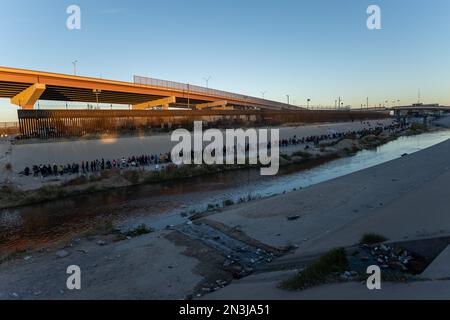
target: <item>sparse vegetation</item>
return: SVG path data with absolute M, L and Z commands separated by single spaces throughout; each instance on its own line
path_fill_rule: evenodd
M 234 205 L 234 201 L 230 199 L 226 199 L 228 200 L 223 201 L 223 205 L 224 207 L 229 206 L 230 206 Z
M 286 290 L 300 290 L 320 284 L 326 283 L 332 273 L 337 273 L 344 272 L 348 266 L 348 262 L 345 250 L 342 248 L 337 248 L 331 250 L 324 254 L 316 261 L 306 267 L 302 272 L 280 283 L 279 287 Z
M 428 130 L 428 128 L 425 124 L 417 123 L 413 123 L 410 128 L 410 133 L 414 135 L 417 134 L 418 134 L 429 131 Z
M 359 242 L 360 245 L 372 245 L 384 242 L 388 240 L 387 238 L 381 235 L 374 233 L 366 233 L 368 234 L 364 234 Z
M 254 196 L 250 194 L 244 197 L 240 197 L 238 201 L 238 203 L 244 203 L 249 202 L 253 200 L 259 199 L 262 197 L 259 195 Z
M 309 153 L 304 151 L 300 151 L 293 153 L 293 156 L 298 156 L 303 158 L 304 159 L 309 159 L 313 156 Z
M 288 161 L 292 161 L 292 157 L 286 154 L 280 154 L 280 157 L 283 158 Z
M 103 235 L 108 235 L 113 234 L 118 232 L 118 231 L 111 222 L 107 222 L 109 223 L 103 224 L 101 225 L 96 228 L 94 234 L 97 233 Z
M 132 171 L 126 171 L 124 174 L 125 179 L 129 181 L 130 183 L 134 184 L 138 184 L 140 180 L 140 176 L 139 172 L 135 170 L 130 170 Z
M 145 224 L 141 224 L 136 228 L 128 231 L 124 233 L 125 236 L 130 237 L 136 237 L 147 234 L 148 234 L 154 231 L 152 229 L 147 227 Z
M 27 251 L 23 250 L 20 250 L 16 249 L 15 251 L 8 253 L 0 255 L 0 264 L 5 263 L 3 262 L 11 261 L 16 259 L 22 255 Z

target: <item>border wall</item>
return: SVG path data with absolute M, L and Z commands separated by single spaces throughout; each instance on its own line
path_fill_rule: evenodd
M 18 110 L 18 116 L 21 139 L 29 139 L 36 138 L 45 139 L 75 137 L 80 137 L 91 134 L 112 134 L 149 132 L 153 130 L 168 130 L 182 127 L 191 130 L 194 121 L 203 121 L 206 127 L 228 128 L 252 126 L 280 125 L 288 123 L 317 123 L 355 121 L 379 119 L 390 117 L 387 113 L 377 112 L 349 111 L 311 111 L 307 110 L 295 111 L 239 110 Z

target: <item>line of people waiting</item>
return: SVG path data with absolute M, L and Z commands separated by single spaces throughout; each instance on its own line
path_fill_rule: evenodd
M 332 140 L 341 139 L 351 135 L 363 136 L 371 134 L 378 132 L 386 131 L 393 132 L 391 131 L 401 130 L 405 129 L 406 125 L 402 123 L 396 123 L 389 125 L 384 125 L 381 123 L 377 123 L 376 126 L 372 127 L 370 122 L 362 122 L 369 127 L 359 130 L 352 130 L 344 132 L 323 134 L 321 135 L 313 135 L 300 138 L 294 136 L 293 138 L 280 140 L 280 147 L 284 147 L 292 145 L 305 144 L 311 143 L 316 145 L 323 141 L 328 140 Z
M 89 161 L 82 161 L 81 164 L 77 163 L 62 165 L 52 164 L 54 165 L 34 165 L 32 168 L 26 167 L 20 174 L 27 176 L 40 176 L 44 177 L 96 173 L 106 170 L 145 167 L 155 165 L 171 163 L 171 157 L 170 153 L 162 153 L 158 155 L 149 155 L 133 156 L 128 158 L 122 157 L 121 159 L 105 160 L 105 159 Z M 363 136 L 383 131 L 391 131 L 402 130 L 409 125 L 401 123 L 396 123 L 389 125 L 385 125 L 378 123 L 372 127 L 370 122 L 363 122 L 368 128 L 357 130 L 350 130 L 346 132 L 324 134 L 320 135 L 313 135 L 300 138 L 296 136 L 292 138 L 279 140 L 280 147 L 286 147 L 292 145 L 306 144 L 305 150 L 309 148 L 308 144 L 312 143 L 316 145 L 323 141 L 341 139 L 351 135 L 356 135 Z M 246 151 L 250 150 L 248 143 L 245 147 Z M 224 146 L 224 154 L 227 152 Z M 269 144 L 268 149 L 271 149 Z
M 120 169 L 124 169 L 132 167 L 140 167 L 170 163 L 170 153 L 163 153 L 159 155 L 149 155 L 133 156 L 128 158 L 122 157 L 121 159 L 105 160 L 105 159 L 89 161 L 82 161 L 81 164 L 75 163 L 64 165 L 51 164 L 45 165 L 33 165 L 32 168 L 26 167 L 20 174 L 27 176 L 33 175 L 34 177 L 40 176 L 45 177 L 56 176 L 86 174 L 100 172 L 105 170 Z

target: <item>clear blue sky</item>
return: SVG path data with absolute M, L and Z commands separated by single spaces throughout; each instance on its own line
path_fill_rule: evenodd
M 130 81 L 135 74 L 194 84 L 204 85 L 202 78 L 211 75 L 210 87 L 261 97 L 260 91 L 267 91 L 266 98 L 284 101 L 289 93 L 292 103 L 305 105 L 307 97 L 312 99 L 312 104 L 333 105 L 336 98 L 341 95 L 345 103 L 359 107 L 369 95 L 371 104 L 400 99 L 402 103 L 416 102 L 419 87 L 425 101 L 450 105 L 450 0 L 340 0 L 164 0 L 127 1 L 111 0 L 41 0 L 37 1 L 23 0 L 8 1 L 0 0 L 0 65 L 4 66 L 67 73 L 73 73 L 72 60 L 78 60 L 78 73 L 82 75 Z M 70 32 L 66 27 L 66 7 L 72 4 L 80 5 L 82 12 L 82 30 Z M 372 32 L 366 28 L 366 10 L 369 4 L 378 4 L 382 11 L 382 30 Z M 0 121 L 14 120 L 16 116 L 15 108 L 3 99 L 0 103 Z

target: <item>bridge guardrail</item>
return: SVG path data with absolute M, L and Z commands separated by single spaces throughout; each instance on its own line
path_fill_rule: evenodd
M 296 106 L 275 101 L 263 99 L 255 97 L 214 89 L 188 84 L 171 81 L 169 81 L 153 78 L 137 76 L 135 74 L 134 79 L 134 83 L 136 84 L 155 87 L 159 87 L 167 89 L 170 89 L 187 92 L 188 93 L 197 93 L 214 96 L 225 100 L 229 99 L 238 100 L 242 100 L 251 103 L 258 104 L 264 106 L 271 106 L 277 108 L 295 108 Z

